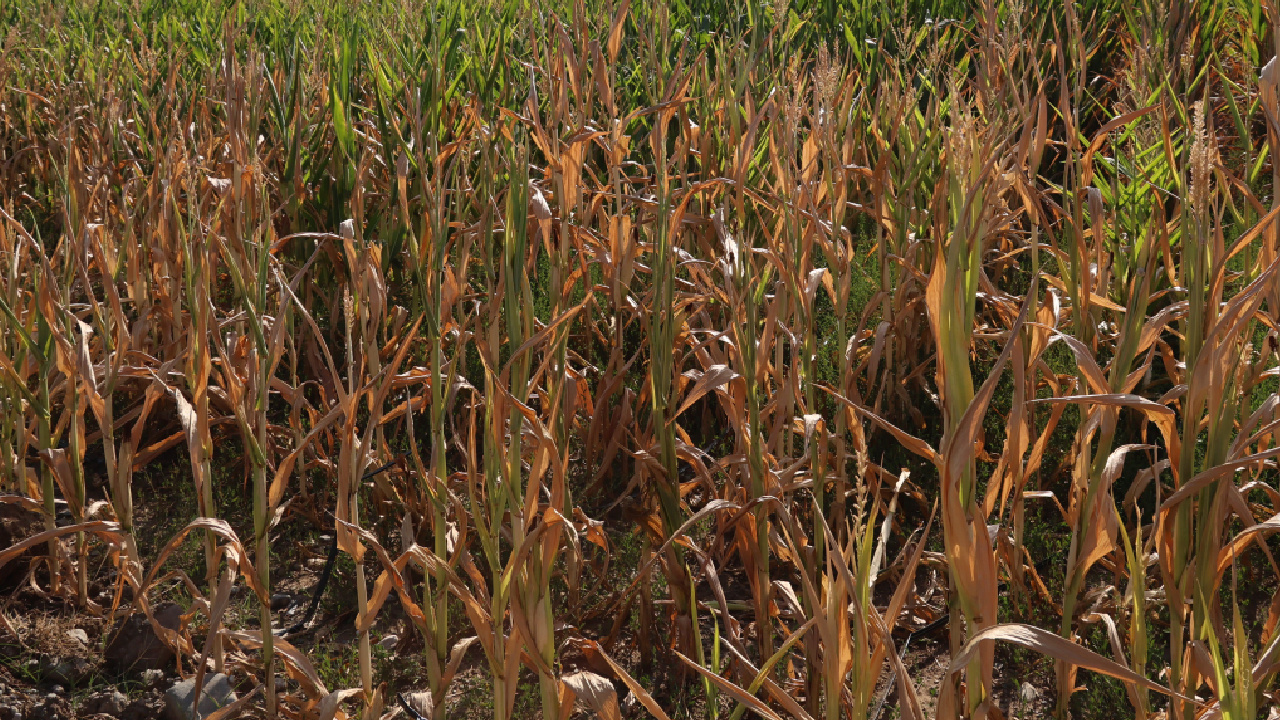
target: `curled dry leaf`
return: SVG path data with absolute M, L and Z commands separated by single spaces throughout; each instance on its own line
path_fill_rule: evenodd
M 951 662 L 948 673 L 954 673 L 963 668 L 982 642 L 991 641 L 1011 642 L 1072 665 L 1108 675 L 1127 683 L 1132 683 L 1189 702 L 1200 703 L 1139 675 L 1128 668 L 1051 632 L 1032 626 L 1021 624 L 1002 624 L 989 627 L 971 637 Z
M 594 673 L 584 671 L 566 675 L 561 678 L 561 682 L 570 689 L 573 695 L 581 699 L 593 709 L 601 720 L 622 720 L 621 711 L 618 704 L 617 693 L 612 683 L 606 678 Z

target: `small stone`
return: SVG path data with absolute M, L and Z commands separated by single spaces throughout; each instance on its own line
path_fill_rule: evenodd
M 383 637 L 378 644 L 384 649 L 389 652 L 393 650 L 399 641 L 399 636 L 392 634 Z
M 1020 688 L 1020 698 L 1025 702 L 1032 702 L 1039 698 L 1040 693 L 1030 682 L 1022 682 Z
M 199 720 L 236 700 L 236 696 L 226 675 L 221 673 L 205 676 L 198 705 L 194 702 L 195 678 L 175 683 L 165 694 L 165 707 L 166 717 L 170 720 Z
M 77 628 L 66 631 L 66 635 L 70 638 L 78 642 L 81 647 L 87 647 L 89 643 L 89 638 L 85 630 L 78 628 Z
M 116 689 L 111 689 L 90 696 L 85 700 L 82 710 L 89 713 L 119 716 L 129 704 L 128 698 Z
M 163 670 L 153 668 L 143 671 L 142 676 L 142 681 L 145 686 L 150 687 L 156 687 L 163 681 L 165 676 Z
M 128 705 L 117 717 L 121 720 L 154 720 L 164 715 L 165 704 L 164 695 L 159 689 L 152 689 L 145 694 Z
M 41 704 L 28 709 L 28 719 L 33 720 L 66 720 L 73 717 L 71 705 L 64 699 L 50 696 Z
M 64 690 L 61 686 L 53 686 L 52 691 L 46 695 L 46 700 L 50 702 L 57 702 L 59 695 L 63 694 Z

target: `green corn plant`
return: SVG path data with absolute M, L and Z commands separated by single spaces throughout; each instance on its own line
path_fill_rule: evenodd
M 22 494 L 39 494 L 46 533 L 56 527 L 55 480 L 52 453 L 57 443 L 52 420 L 50 381 L 57 365 L 55 328 L 62 328 L 50 287 L 56 277 L 40 243 L 6 212 L 5 219 L 9 228 L 15 232 L 10 241 L 13 274 L 33 273 L 32 288 L 24 293 L 15 281 L 0 302 L 8 330 L 15 343 L 12 357 L 8 359 L 6 388 L 20 399 L 20 407 L 29 407 L 34 418 L 36 450 L 44 461 L 40 465 L 38 486 L 33 481 L 23 459 L 30 443 L 29 432 L 23 432 L 23 423 L 18 424 L 14 457 L 11 461 L 17 471 L 18 490 Z M 47 544 L 51 591 L 57 592 L 61 587 L 61 548 L 55 537 Z M 35 366 L 38 386 L 35 393 L 28 389 L 25 376 L 18 373 L 24 362 Z M 61 358 L 65 367 L 66 355 L 64 351 Z
M 648 335 L 650 354 L 649 390 L 660 464 L 665 476 L 655 483 L 665 530 L 669 533 L 681 525 L 677 474 L 677 462 L 674 429 L 669 421 L 672 411 L 673 348 L 679 318 L 675 306 L 675 273 L 674 250 L 675 240 L 672 236 L 673 193 L 669 179 L 667 139 L 667 128 L 672 116 L 667 112 L 658 118 L 651 140 L 655 160 L 656 220 L 652 228 L 651 253 L 654 281 L 650 307 Z
M 697 615 L 699 611 L 697 596 L 696 584 L 691 584 L 690 608 L 695 615 L 692 630 L 698 665 L 707 668 L 711 674 L 717 675 L 721 674 L 719 621 L 712 615 L 713 633 L 711 644 L 711 662 L 708 667 L 707 654 L 703 646 L 700 625 Z M 719 716 L 718 697 L 719 693 L 718 686 L 704 675 L 701 679 L 708 710 L 708 716 L 713 720 L 718 720 Z
M 738 373 L 743 377 L 746 418 L 738 427 L 739 439 L 747 459 L 747 499 L 754 501 L 766 496 L 765 440 L 761 424 L 764 368 L 768 357 L 761 357 L 760 327 L 762 322 L 760 310 L 774 270 L 772 263 L 760 269 L 752 254 L 753 247 L 740 245 L 725 227 L 723 209 L 715 218 L 724 248 L 723 272 L 726 277 L 724 291 L 731 333 L 738 351 L 736 355 Z M 752 583 L 756 613 L 763 623 L 767 617 L 770 590 L 768 520 L 767 507 L 757 506 L 751 535 L 756 553 L 754 560 L 755 572 Z M 760 641 L 763 650 L 769 642 L 762 637 Z M 769 633 L 762 626 L 761 635 Z
M 36 285 L 37 297 L 41 298 L 40 307 L 34 312 L 36 335 L 32 354 L 37 358 L 39 384 L 35 407 L 37 418 L 37 449 L 42 455 L 53 450 L 56 443 L 54 435 L 52 400 L 50 388 L 50 381 L 55 369 L 55 341 L 54 331 L 56 318 L 50 317 L 53 309 L 47 301 L 51 294 L 50 285 L 55 280 L 52 272 L 42 273 Z M 41 481 L 41 497 L 45 515 L 44 519 L 46 531 L 56 528 L 55 478 L 53 469 L 46 463 L 42 463 L 40 475 Z M 51 539 L 48 545 L 48 557 L 51 591 L 57 593 L 61 587 L 62 577 L 61 561 L 62 555 L 60 543 Z M 39 244 L 34 244 L 34 251 L 45 266 L 44 249 Z
M 996 621 L 996 562 L 978 496 L 971 433 L 991 397 L 988 380 L 981 396 L 976 394 L 968 358 L 973 335 L 982 250 L 998 220 L 993 202 L 1003 191 L 994 167 L 996 160 L 988 138 L 983 135 L 970 111 L 953 88 L 950 106 L 951 126 L 947 131 L 946 154 L 947 171 L 941 181 L 946 205 L 935 212 L 935 224 L 945 218 L 946 225 L 934 225 L 941 235 L 935 238 L 934 259 L 925 297 L 937 355 L 936 381 L 942 401 L 944 431 L 940 459 L 941 507 L 946 555 L 956 599 L 951 611 L 953 627 L 961 631 L 952 633 L 952 656 L 958 651 L 957 640 L 975 636 Z M 993 650 L 988 644 L 966 666 L 964 699 L 955 696 L 956 686 L 948 681 L 941 690 L 939 713 L 944 717 L 957 712 L 971 713 L 991 694 Z
M 506 325 L 506 339 L 512 353 L 505 377 L 498 378 L 491 397 L 499 395 L 506 385 L 512 397 L 505 422 L 507 441 L 501 478 L 511 513 L 510 529 L 513 547 L 519 548 L 525 544 L 536 506 L 529 503 L 538 494 L 525 480 L 523 468 L 525 418 L 519 407 L 529 401 L 532 359 L 531 353 L 517 351 L 533 336 L 534 320 L 532 286 L 527 270 L 530 247 L 527 225 L 529 202 L 529 152 L 527 143 L 518 140 L 509 159 L 503 243 L 503 314 Z M 495 586 L 510 598 L 521 591 L 519 579 L 514 576 L 521 570 L 510 561 L 499 578 L 495 576 Z M 508 677 L 504 695 L 514 700 L 516 677 Z M 546 713 L 549 698 L 543 693 L 543 708 Z M 539 648 L 529 647 L 530 653 L 537 653 Z M 503 697 L 498 691 L 495 685 L 495 697 Z
M 100 379 L 86 385 L 86 396 L 100 431 L 110 499 L 125 539 L 125 557 L 132 564 L 135 573 L 141 573 L 141 563 L 133 530 L 131 478 L 132 474 L 132 458 L 126 459 L 125 447 L 116 448 L 114 398 L 126 357 L 123 350 L 131 338 L 115 280 L 116 270 L 108 258 L 118 257 L 118 249 L 110 247 L 111 237 L 108 232 L 86 232 L 87 249 L 92 258 L 92 268 L 82 264 L 79 269 L 80 281 L 87 288 L 93 288 L 90 272 L 96 268 L 105 299 L 100 302 L 95 292 L 87 292 L 92 312 L 93 324 L 98 334 L 105 373 Z
M 548 158 L 551 172 L 551 182 L 560 212 L 556 244 L 549 261 L 550 317 L 559 317 L 569 310 L 569 305 L 578 285 L 574 265 L 582 259 L 574 250 L 582 245 L 574 224 L 581 221 L 582 172 L 589 139 L 576 133 L 576 118 L 586 118 L 592 101 L 591 86 L 575 75 L 560 72 L 552 75 L 548 124 L 560 137 L 554 141 L 546 137 L 542 143 L 553 148 L 554 158 Z M 560 412 L 554 429 L 557 446 L 567 450 L 574 405 L 577 401 L 576 382 L 571 380 L 568 349 L 569 333 L 567 327 L 551 342 L 548 392 L 553 396 L 562 398 L 569 412 Z M 574 64 L 575 48 L 562 27 L 557 29 L 555 49 L 547 48 L 548 55 L 561 67 Z M 560 510 L 568 517 L 572 515 L 573 497 L 566 487 L 564 507 Z M 539 218 L 545 242 L 551 217 Z M 571 93 L 577 102 L 571 106 L 569 99 Z M 585 18 L 574 17 L 580 24 Z
M 852 369 L 852 356 L 848 351 L 851 329 L 847 313 L 856 276 L 856 251 L 853 245 L 853 234 L 846 226 L 849 201 L 853 185 L 844 168 L 853 164 L 852 153 L 859 141 L 854 134 L 854 116 L 862 110 L 851 97 L 858 88 L 839 79 L 845 70 L 842 59 L 831 52 L 825 45 L 820 46 L 814 70 L 816 132 L 817 152 L 809 162 L 821 162 L 820 192 L 823 200 L 815 210 L 827 218 L 827 223 L 817 223 L 815 240 L 826 263 L 826 275 L 823 279 L 833 308 L 834 336 L 822 339 L 832 349 L 813 347 L 814 354 L 835 355 L 834 370 L 842 388 Z M 829 515 L 835 518 L 844 518 L 845 494 L 848 487 L 846 462 L 835 462 L 835 481 Z M 837 458 L 845 457 L 848 428 L 848 413 L 835 412 L 834 453 Z M 811 408 L 816 408 L 816 398 L 807 398 Z M 842 537 L 843 527 L 836 525 L 837 537 Z M 811 317 L 816 312 L 810 307 Z
M 510 720 L 514 709 L 522 635 L 514 628 L 507 630 L 515 579 L 513 557 L 504 558 L 500 542 L 506 521 L 513 548 L 524 546 L 527 529 L 522 453 L 523 416 L 519 406 L 527 401 L 531 356 L 528 352 L 516 352 L 533 333 L 532 290 L 526 272 L 528 199 L 528 142 L 516 127 L 514 144 L 504 150 L 495 137 L 481 138 L 481 167 L 477 187 L 486 205 L 494 195 L 504 167 L 507 188 L 500 239 L 488 210 L 481 217 L 481 254 L 490 295 L 487 317 L 481 317 L 481 331 L 476 340 L 481 357 L 485 359 L 484 472 L 471 468 L 469 487 L 474 522 L 490 572 L 488 624 L 492 640 L 486 647 L 492 677 L 495 720 Z M 500 373 L 495 357 L 502 345 L 504 325 L 507 342 L 514 346 L 506 367 Z
M 1252 683 L 1264 679 L 1247 670 L 1248 642 L 1236 647 L 1234 665 L 1241 665 L 1230 682 L 1226 677 L 1220 649 L 1226 644 L 1218 602 L 1212 601 L 1227 569 L 1221 557 L 1238 552 L 1239 540 L 1225 538 L 1224 522 L 1229 513 L 1238 511 L 1229 500 L 1236 491 L 1229 472 L 1260 438 L 1242 435 L 1259 422 L 1257 414 L 1245 421 L 1258 372 L 1253 365 L 1269 353 L 1258 354 L 1251 345 L 1253 323 L 1280 265 L 1275 261 L 1228 301 L 1224 297 L 1227 258 L 1212 239 L 1221 200 L 1213 183 L 1212 164 L 1217 145 L 1202 100 L 1194 104 L 1191 142 L 1184 182 L 1190 200 L 1183 205 L 1182 265 L 1188 297 L 1184 327 L 1187 394 L 1182 410 L 1182 433 L 1179 454 L 1170 453 L 1177 489 L 1159 508 L 1165 533 L 1160 539 L 1160 551 L 1170 556 L 1161 566 L 1170 600 L 1171 642 L 1204 643 L 1209 647 L 1216 676 L 1212 680 L 1225 717 L 1253 717 Z M 1199 685 L 1201 671 L 1171 658 L 1171 679 L 1176 689 Z M 1231 246 L 1237 253 L 1276 220 L 1274 210 Z M 1175 703 L 1174 712 L 1189 718 L 1193 709 L 1187 703 Z M 1255 453 L 1255 457 L 1275 453 L 1274 449 Z M 1233 628 L 1239 624 L 1239 614 L 1233 616 Z
M 264 239 L 236 242 L 242 250 L 258 245 L 257 251 L 249 250 L 245 259 L 254 264 L 241 268 L 242 259 L 233 255 L 232 240 L 222 241 L 225 266 L 243 298 L 242 302 L 249 319 L 250 333 L 249 341 L 253 350 L 247 377 L 232 379 L 233 371 L 223 371 L 221 386 L 234 393 L 236 417 L 251 465 L 254 483 L 254 526 L 258 581 L 263 587 L 270 587 L 269 535 L 271 514 L 269 503 L 265 452 L 269 382 L 278 356 L 262 328 L 258 307 L 265 307 L 271 282 L 269 256 Z M 270 606 L 263 603 L 259 613 L 262 630 L 262 650 L 268 685 L 267 706 L 269 715 L 275 716 L 276 704 L 273 665 L 272 619 Z M 214 341 L 224 366 L 230 364 L 229 350 L 223 343 Z M 254 287 L 249 287 L 247 278 L 256 282 Z M 246 273 L 246 268 L 254 271 L 252 275 Z
M 846 384 L 852 373 L 852 355 L 848 350 L 851 330 L 847 315 L 855 279 L 857 256 L 852 233 L 846 227 L 847 208 L 854 183 L 842 169 L 852 164 L 852 153 L 855 146 L 853 119 L 859 108 L 848 99 L 855 87 L 840 79 L 845 67 L 841 59 L 822 44 L 814 68 L 814 129 L 815 151 L 805 164 L 821 162 L 820 176 L 812 211 L 819 217 L 827 217 L 827 223 L 816 223 L 815 243 L 827 265 L 822 279 L 833 308 L 834 336 L 823 339 L 831 348 L 818 347 L 814 324 L 816 309 L 811 297 L 807 303 L 808 319 L 806 338 L 813 355 L 823 354 L 831 358 L 840 391 L 850 394 Z M 834 531 L 838 541 L 847 536 L 847 528 L 842 521 L 846 513 L 846 495 L 849 488 L 847 454 L 850 426 L 849 413 L 843 408 L 836 408 L 830 454 L 834 456 L 832 499 L 828 504 L 815 484 L 815 503 L 835 524 Z M 816 716 L 824 676 L 812 662 L 806 691 L 809 701 L 807 710 Z M 813 388 L 818 380 L 812 366 L 815 358 L 809 355 L 811 366 L 806 398 L 809 413 L 817 413 L 819 409 Z M 823 447 L 815 444 L 810 463 L 818 467 L 815 477 L 824 477 L 826 453 L 816 452 Z M 814 568 L 822 567 L 825 542 L 817 542 L 819 528 L 815 517 Z M 806 658 L 820 656 L 816 633 L 806 640 Z M 862 438 L 859 425 L 856 438 Z
M 0 317 L 0 357 L 3 361 L 3 380 L 0 385 L 4 393 L 4 423 L 0 430 L 0 471 L 7 477 L 5 488 L 17 495 L 28 495 L 28 482 L 27 469 L 23 460 L 27 440 L 25 408 L 34 405 L 35 399 L 17 370 L 24 362 L 29 350 L 29 337 L 13 309 L 19 306 L 20 289 L 19 276 L 26 253 L 20 249 L 21 237 L 11 229 L 11 224 L 16 225 L 6 213 L 4 223 L 0 224 L 0 249 L 8 260 L 3 269 L 4 275 L 3 293 L 0 298 L 4 312 Z
M 270 530 L 275 508 L 284 492 L 269 487 L 267 477 L 267 439 L 270 384 L 282 354 L 284 329 L 288 327 L 287 315 L 291 306 L 283 293 L 277 292 L 277 309 L 270 325 L 263 321 L 271 299 L 271 287 L 280 282 L 275 259 L 270 254 L 271 236 L 267 198 L 261 188 L 261 177 L 256 148 L 246 139 L 247 129 L 257 127 L 263 105 L 261 67 L 251 58 L 246 72 L 234 56 L 233 29 L 227 26 L 228 57 L 224 63 L 227 95 L 228 132 L 234 166 L 227 200 L 226 235 L 213 237 L 247 318 L 238 337 L 249 345 L 248 362 L 242 376 L 229 355 L 238 348 L 228 347 L 218 333 L 211 332 L 221 363 L 221 385 L 230 397 L 253 477 L 254 543 L 259 585 L 270 588 Z M 269 603 L 260 603 L 259 614 L 263 663 L 266 674 L 266 705 L 268 717 L 275 718 L 278 711 L 274 666 L 273 622 Z
M 432 169 L 433 185 L 429 193 L 424 187 L 423 196 L 435 200 L 422 224 L 423 236 L 426 247 L 420 248 L 411 230 L 409 250 L 415 257 L 429 258 L 417 270 L 430 341 L 431 377 L 430 427 L 431 431 L 430 472 L 418 469 L 427 480 L 427 487 L 433 510 L 432 525 L 435 554 L 445 558 L 448 528 L 445 520 L 447 491 L 444 483 L 447 476 L 445 429 L 444 425 L 447 385 L 452 374 L 446 368 L 443 349 L 446 303 L 443 293 L 443 284 L 453 278 L 445 275 L 448 233 L 448 221 L 443 183 L 445 169 L 437 158 Z M 435 577 L 424 583 L 424 608 L 428 608 L 429 647 L 433 652 L 428 665 L 431 688 L 436 697 L 440 696 L 440 678 L 447 651 L 448 611 L 446 589 L 447 578 L 438 570 Z M 439 148 L 432 137 L 428 148 L 438 158 Z M 418 163 L 425 169 L 426 159 L 422 158 Z M 442 702 L 437 708 L 443 712 Z
M 721 264 L 722 285 L 713 290 L 723 296 L 727 325 L 736 350 L 728 354 L 743 383 L 742 406 L 734 426 L 737 446 L 746 457 L 745 497 L 752 502 L 767 496 L 769 467 L 766 463 L 767 432 L 761 418 L 768 398 L 769 353 L 775 317 L 770 314 L 765 299 L 777 267 L 772 263 L 765 263 L 763 269 L 757 259 L 756 242 L 760 233 L 749 210 L 747 188 L 762 135 L 760 125 L 767 118 L 772 100 L 757 108 L 750 105 L 742 113 L 733 99 L 747 93 L 752 71 L 746 62 L 737 62 L 718 76 L 716 91 L 729 121 L 727 136 L 721 139 L 725 146 L 724 174 L 734 183 L 728 201 L 712 218 L 722 247 Z M 762 655 L 773 645 L 768 611 L 771 591 L 768 506 L 758 503 L 753 512 L 754 527 L 741 526 L 745 544 L 754 550 L 750 560 L 755 572 L 749 573 Z
M 485 403 L 481 431 L 483 435 L 483 468 L 478 468 L 475 437 L 476 429 L 475 412 L 476 402 L 471 402 L 468 443 L 468 495 L 472 518 L 491 579 L 498 578 L 501 565 L 499 534 L 508 499 L 500 478 L 502 464 L 497 455 L 501 436 L 497 434 L 498 412 L 493 403 Z M 476 193 L 482 198 L 479 222 L 479 242 L 484 287 L 492 293 L 502 275 L 502 264 L 490 199 L 496 197 L 495 178 L 498 172 L 499 150 L 493 137 L 480 132 L 478 137 L 480 159 L 475 178 Z M 495 583 L 487 609 L 487 623 L 477 626 L 487 628 L 493 640 L 484 646 L 492 677 L 495 720 L 505 720 L 509 715 L 506 702 L 507 643 L 503 632 L 506 600 L 501 587 Z M 479 317 L 479 332 L 476 339 L 477 347 L 495 348 L 499 347 L 501 306 L 492 295 L 486 312 Z M 485 398 L 492 396 L 494 379 L 487 370 L 484 377 Z
M 678 306 L 676 291 L 676 258 L 683 215 L 694 191 L 687 186 L 679 197 L 671 177 L 673 166 L 678 177 L 684 177 L 688 151 L 678 138 L 674 157 L 667 147 L 671 123 L 677 119 L 674 107 L 684 96 L 687 78 L 683 81 L 672 79 L 667 90 L 667 109 L 659 110 L 649 137 L 654 166 L 653 188 L 656 205 L 653 224 L 649 228 L 651 266 L 654 278 L 647 315 L 647 335 L 649 355 L 648 390 L 651 408 L 651 423 L 660 476 L 654 481 L 663 536 L 670 539 L 683 522 L 679 481 L 675 422 L 676 404 L 673 385 L 677 372 L 676 335 L 685 322 L 685 311 Z M 677 548 L 668 544 L 662 560 L 676 610 L 672 641 L 687 650 L 691 640 L 688 624 L 691 616 L 687 607 L 689 572 Z M 767 633 L 766 615 L 758 626 Z M 681 75 L 681 67 L 674 71 L 677 78 Z
M 1081 453 L 1076 462 L 1077 473 L 1068 511 L 1072 529 L 1064 589 L 1062 635 L 1072 637 L 1076 603 L 1088 572 L 1102 550 L 1116 543 L 1115 502 L 1109 487 L 1120 467 L 1112 468 L 1114 462 L 1122 463 L 1126 448 L 1113 451 L 1120 408 L 1131 405 L 1142 411 L 1147 404 L 1129 395 L 1139 378 L 1133 375 L 1132 366 L 1138 354 L 1147 350 L 1150 340 L 1169 316 L 1160 314 L 1148 322 L 1147 311 L 1158 257 L 1156 249 L 1161 238 L 1155 233 L 1133 233 L 1126 247 L 1118 248 L 1114 255 L 1127 258 L 1131 270 L 1124 274 L 1128 289 L 1113 356 L 1104 375 L 1085 347 L 1074 347 L 1078 365 L 1090 390 L 1100 396 L 1080 428 L 1076 445 Z M 1107 219 L 1100 193 L 1078 188 L 1074 194 L 1091 196 L 1090 213 L 1094 226 L 1091 254 L 1104 258 L 1109 251 L 1104 247 Z M 1062 662 L 1056 667 L 1059 675 L 1059 714 L 1066 713 L 1075 671 Z M 1087 154 L 1079 166 L 1084 171 L 1079 179 L 1087 189 L 1094 179 L 1091 154 Z M 1122 242 L 1118 207 L 1112 215 L 1111 234 Z M 1104 126 L 1104 133 L 1130 119 L 1128 115 Z M 1139 225 L 1161 225 L 1150 214 L 1139 220 Z M 1145 412 L 1167 414 L 1157 408 L 1145 408 Z M 1123 285 L 1118 276 L 1111 287 Z M 1100 137 L 1092 145 L 1100 145 Z
M 1130 583 L 1124 595 L 1131 604 L 1129 615 L 1130 621 L 1128 630 L 1132 669 L 1139 675 L 1146 676 L 1147 651 L 1149 639 L 1147 623 L 1146 582 L 1147 565 L 1143 554 L 1145 548 L 1138 536 L 1131 539 L 1124 522 L 1119 522 L 1118 526 L 1123 545 Z M 1150 697 L 1146 688 L 1135 685 L 1130 688 L 1130 696 L 1135 712 L 1135 720 L 1146 718 L 1150 711 Z M 1141 514 L 1137 518 L 1137 527 L 1141 529 Z
M 87 345 L 91 326 L 85 325 L 71 312 L 73 285 L 79 278 L 77 271 L 87 250 L 87 225 L 82 218 L 82 207 L 87 201 L 77 152 L 68 147 L 67 165 L 63 177 L 64 211 L 67 229 L 59 245 L 63 250 L 60 295 L 57 300 L 62 317 L 57 338 L 59 364 L 64 376 L 63 409 L 68 420 L 66 449 L 61 452 L 61 460 L 55 463 L 55 473 L 61 466 L 65 484 L 62 491 L 67 494 L 75 525 L 83 523 L 87 500 L 83 461 L 85 448 L 85 394 L 97 392 L 88 359 L 80 349 Z M 79 531 L 76 535 L 76 596 L 79 606 L 84 607 L 88 601 L 88 551 L 85 534 Z M 74 350 L 71 344 L 78 336 L 80 340 Z
M 37 307 L 30 307 L 25 321 L 18 313 L 23 306 L 11 306 L 7 301 L 3 307 L 11 328 L 22 338 L 26 355 L 32 359 L 37 369 L 38 386 L 35 393 L 23 393 L 35 416 L 36 451 L 42 454 L 52 449 L 54 445 L 50 391 L 50 377 L 54 370 L 53 335 L 43 302 Z M 39 489 L 46 531 L 52 531 L 56 525 L 56 509 L 54 491 L 55 482 L 52 469 L 42 462 L 39 473 Z M 51 591 L 57 592 L 61 582 L 61 548 L 56 539 L 51 539 L 47 546 Z M 48 298 L 48 285 L 51 281 L 51 274 L 37 272 L 30 303 L 35 304 L 35 298 Z M 32 253 L 47 265 L 41 245 L 10 218 L 10 222 L 20 230 Z M 19 250 L 15 255 L 15 265 L 26 252 Z M 26 442 L 19 442 L 19 450 L 25 450 Z
M 193 479 L 196 488 L 198 512 L 201 517 L 217 518 L 217 509 L 214 501 L 212 471 L 213 442 L 209 424 L 208 390 L 212 364 L 208 344 L 194 342 L 186 355 L 188 390 L 192 399 L 190 419 L 184 427 L 187 432 Z M 209 246 L 197 221 L 200 214 L 197 208 L 188 208 L 190 220 L 184 238 L 184 283 L 189 315 L 188 331 L 193 338 L 208 338 L 210 331 L 210 304 L 211 270 L 217 256 L 211 256 Z M 210 530 L 205 537 L 206 582 L 210 588 L 215 587 L 218 568 L 216 535 Z M 220 663 L 220 639 L 215 638 L 215 663 Z M 192 173 L 187 179 L 194 184 L 196 179 Z
M 865 392 L 846 386 L 851 400 L 863 396 L 870 405 L 892 418 L 906 411 L 918 426 L 923 419 L 906 393 L 897 368 L 911 367 L 922 359 L 914 350 L 924 332 L 903 309 L 924 291 L 911 273 L 893 263 L 892 258 L 915 258 L 912 266 L 924 276 L 928 272 L 921 246 L 929 220 L 925 212 L 940 176 L 947 98 L 936 92 L 924 94 L 920 88 L 937 88 L 946 82 L 946 71 L 933 70 L 937 59 L 951 47 L 948 33 L 934 38 L 918 78 L 905 70 L 919 55 L 909 55 L 891 60 L 873 91 L 878 101 L 864 111 L 866 134 L 856 150 L 868 185 L 862 207 L 874 222 L 876 264 L 879 288 L 868 304 L 880 306 L 876 332 L 883 368 L 868 367 Z

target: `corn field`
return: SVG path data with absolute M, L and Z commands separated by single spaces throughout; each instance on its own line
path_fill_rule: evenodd
M 1053 717 L 1276 718 L 1280 664 L 1280 294 L 1280 7 L 1275 0 L 778 0 L 766 4 L 691 0 L 380 0 L 335 4 L 305 0 L 13 0 L 0 15 L 0 502 L 39 517 L 42 530 L 0 552 L 0 565 L 25 562 L 19 594 L 71 615 L 152 617 L 157 595 L 183 597 L 184 626 L 161 632 L 184 678 L 227 673 L 249 689 L 218 718 L 453 717 L 461 676 L 476 677 L 488 705 L 468 716 L 850 720 L 1024 717 L 1028 690 Z M 316 655 L 273 607 L 286 535 L 322 549 L 332 536 L 350 586 L 355 671 L 349 688 L 326 685 Z M 403 617 L 420 671 L 408 687 L 379 671 L 377 627 Z M 186 487 L 181 532 L 156 538 L 139 519 L 161 497 L 160 476 Z M 936 634 L 943 672 L 927 688 L 911 657 L 927 627 Z

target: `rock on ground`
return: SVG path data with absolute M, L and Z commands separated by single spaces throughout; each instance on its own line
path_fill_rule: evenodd
M 119 716 L 119 720 L 155 720 L 163 715 L 165 703 L 163 694 L 158 690 L 153 689 L 142 697 L 129 704 Z
M 236 697 L 228 677 L 220 673 L 205 676 L 198 706 L 193 702 L 195 687 L 195 677 L 174 684 L 165 694 L 165 715 L 168 720 L 198 720 L 235 701 Z M 192 714 L 193 705 L 196 709 L 196 714 Z
M 87 648 L 89 645 L 89 638 L 87 633 L 84 629 L 77 628 L 66 630 L 65 635 L 77 643 L 82 648 Z
M 32 706 L 24 716 L 24 720 L 70 720 L 75 717 L 67 699 L 51 694 L 40 703 Z
M 78 686 L 90 675 L 93 669 L 92 665 L 86 658 L 78 657 L 61 658 L 46 655 L 41 657 L 39 661 L 39 669 L 40 675 L 45 681 L 72 687 Z
M 105 649 L 104 658 L 110 668 L 119 673 L 144 671 L 150 669 L 165 669 L 173 666 L 176 654 L 157 635 L 145 615 L 136 613 L 122 621 L 113 633 L 111 641 Z M 157 607 L 154 612 L 155 620 L 163 627 L 176 631 L 180 627 L 182 608 L 172 602 Z
M 117 689 L 109 689 L 89 696 L 80 708 L 80 712 L 91 715 L 96 714 L 115 717 L 120 715 L 129 704 L 128 698 Z
M 165 675 L 163 670 L 153 668 L 145 670 L 141 673 L 141 678 L 143 685 L 150 689 L 158 689 L 164 680 Z

